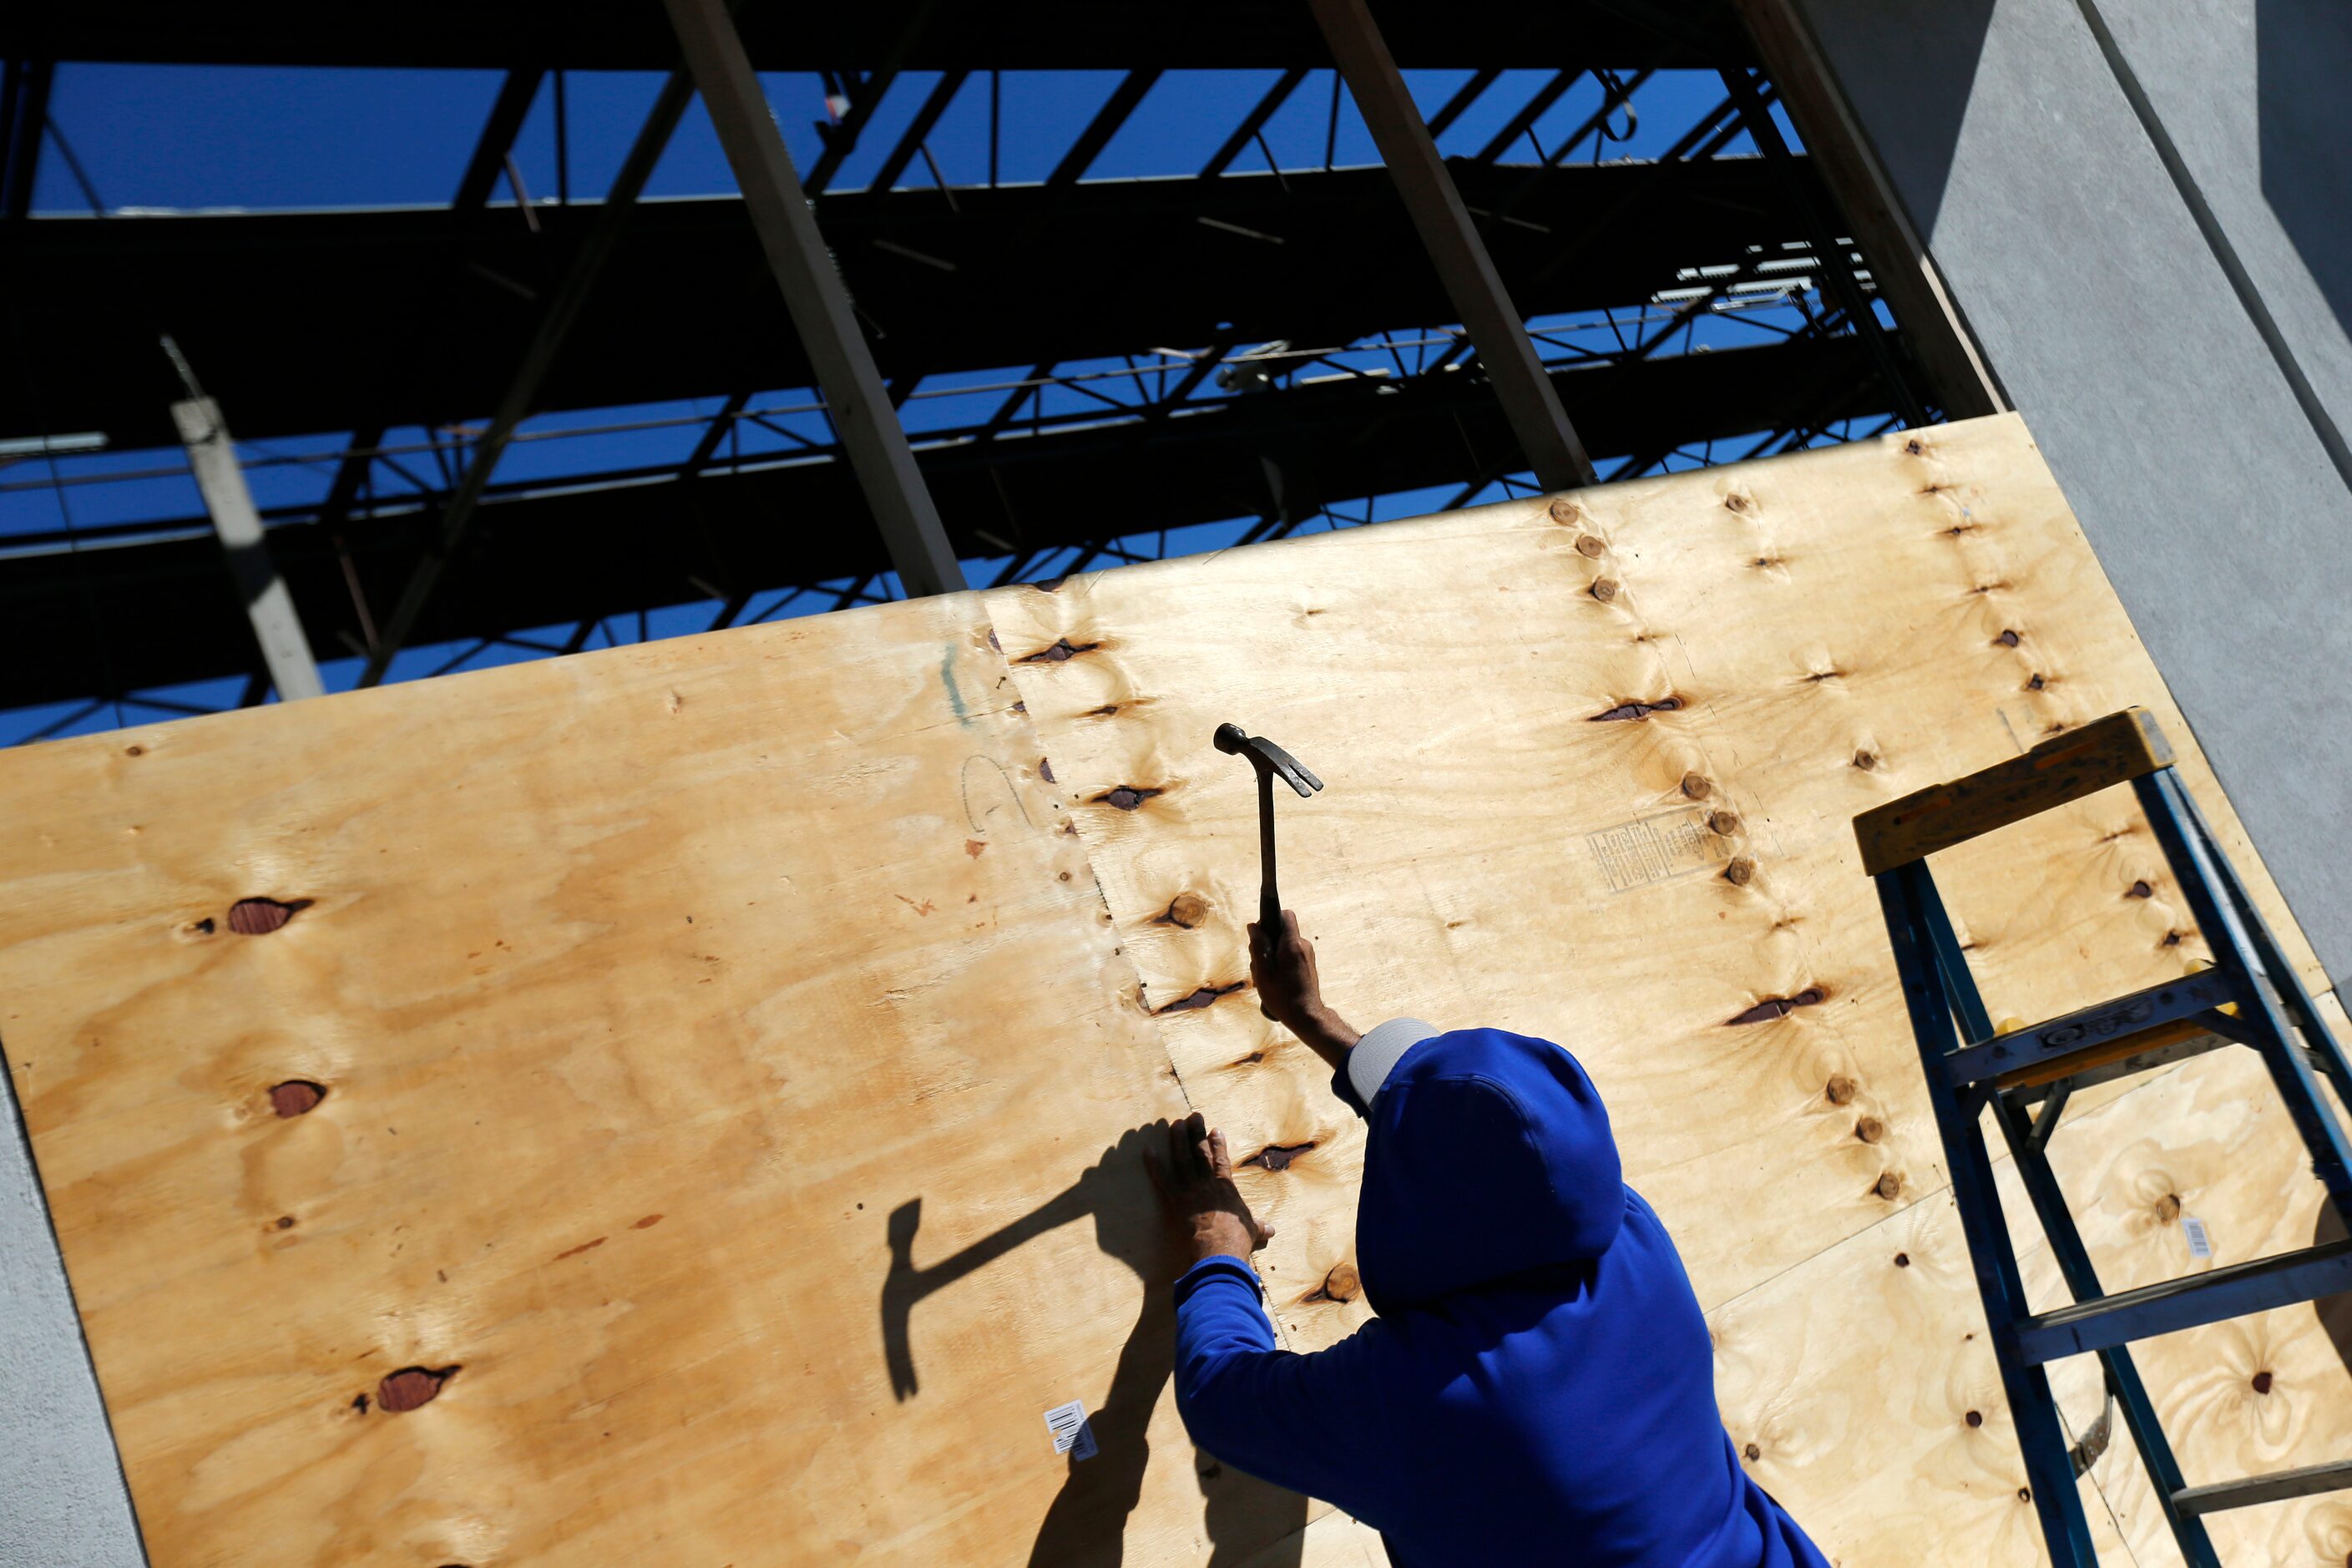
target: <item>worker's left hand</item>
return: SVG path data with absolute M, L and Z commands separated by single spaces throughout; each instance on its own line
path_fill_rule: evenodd
M 1147 1141 L 1145 1160 L 1173 1226 L 1190 1245 L 1193 1262 L 1223 1254 L 1245 1260 L 1275 1234 L 1273 1226 L 1261 1225 L 1251 1214 L 1234 1181 L 1232 1162 L 1222 1132 L 1208 1128 L 1201 1112 L 1169 1125 L 1164 1153 L 1158 1152 Z

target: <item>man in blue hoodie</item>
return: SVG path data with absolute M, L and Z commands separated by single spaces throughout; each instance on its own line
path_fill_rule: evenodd
M 1312 946 L 1286 910 L 1279 932 L 1251 927 L 1253 977 L 1265 1009 L 1334 1067 L 1333 1090 L 1370 1123 L 1357 1228 L 1357 1268 L 1376 1320 L 1330 1349 L 1306 1355 L 1279 1351 L 1249 1257 L 1266 1237 L 1236 1191 L 1224 1140 L 1196 1114 L 1173 1127 L 1154 1172 L 1195 1260 L 1177 1282 L 1176 1382 L 1180 1411 L 1196 1445 L 1238 1469 L 1333 1503 L 1381 1531 L 1397 1568 L 1514 1563 L 1709 1568 L 1829 1568 L 1800 1527 L 1741 1468 L 1715 1406 L 1709 1331 L 1671 1239 L 1651 1207 L 1624 1184 L 1603 1104 L 1578 1062 L 1557 1044 L 1485 1028 L 1444 1032 L 1402 1018 L 1360 1036 L 1322 1002 Z

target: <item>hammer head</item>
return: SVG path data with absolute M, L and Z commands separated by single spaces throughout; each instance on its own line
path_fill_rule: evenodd
M 1297 795 L 1304 798 L 1324 787 L 1321 780 L 1297 762 L 1286 751 L 1262 736 L 1251 737 L 1237 724 L 1229 722 L 1219 725 L 1213 737 L 1213 742 L 1219 751 L 1247 757 L 1260 773 L 1271 772 L 1291 785 Z

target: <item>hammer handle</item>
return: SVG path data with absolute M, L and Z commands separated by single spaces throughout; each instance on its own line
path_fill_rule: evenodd
M 1271 944 L 1281 932 L 1282 903 L 1277 890 L 1274 826 L 1273 773 L 1263 763 L 1256 768 L 1259 805 L 1262 879 L 1259 918 L 1260 941 Z M 1261 1004 L 1261 1013 L 1270 1019 L 1275 1016 Z
M 1270 770 L 1261 767 L 1258 772 L 1262 878 L 1260 920 L 1263 931 L 1269 939 L 1279 932 L 1282 906 L 1277 889 L 1276 856 L 1273 776 Z

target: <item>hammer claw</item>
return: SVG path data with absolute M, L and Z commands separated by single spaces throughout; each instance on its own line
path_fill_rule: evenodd
M 1321 780 L 1301 764 L 1284 749 L 1263 737 L 1256 737 L 1252 743 L 1300 797 L 1307 797 L 1324 787 Z

